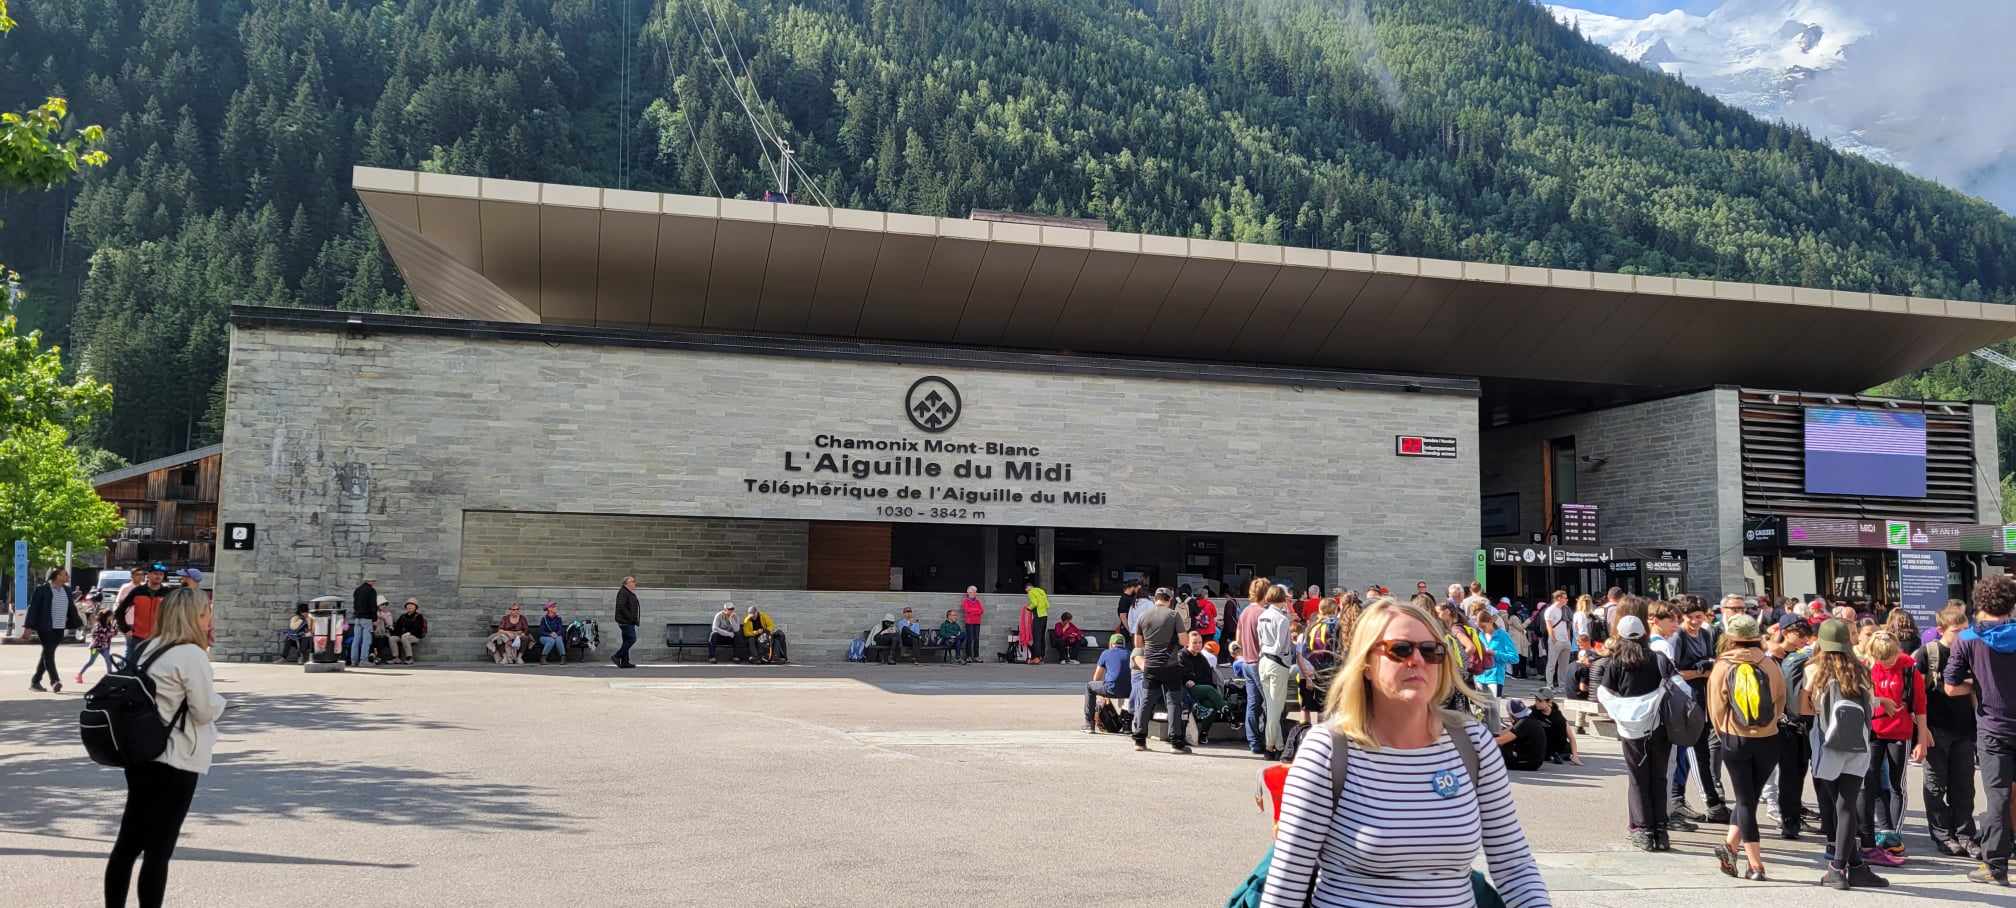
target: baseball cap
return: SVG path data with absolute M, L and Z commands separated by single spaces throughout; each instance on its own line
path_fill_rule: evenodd
M 1818 637 L 1818 651 L 1847 654 L 1852 652 L 1850 641 L 1851 631 L 1848 624 L 1838 619 L 1829 619 L 1820 626 Z
M 1524 702 L 1516 699 L 1509 701 L 1508 708 L 1510 717 L 1516 720 L 1523 718 L 1530 713 L 1530 707 Z
M 1115 633 L 1109 636 L 1109 646 L 1123 644 L 1125 641 L 1123 635 Z
M 1559 689 L 1552 686 L 1544 686 L 1535 691 L 1533 698 L 1535 700 L 1546 700 L 1551 701 L 1559 698 Z
M 1627 639 L 1643 639 L 1646 635 L 1646 629 L 1643 620 L 1634 615 L 1628 615 L 1618 621 L 1617 626 L 1618 636 Z
M 179 572 L 180 576 L 193 580 L 200 583 L 203 577 L 203 573 L 199 569 L 192 567 L 188 567 Z
M 1758 619 L 1746 613 L 1733 615 L 1726 619 L 1724 625 L 1724 634 L 1732 640 L 1755 640 L 1761 638 L 1761 631 Z
M 1806 623 L 1804 619 L 1794 614 L 1787 613 L 1778 620 L 1777 625 L 1781 631 L 1788 630 Z

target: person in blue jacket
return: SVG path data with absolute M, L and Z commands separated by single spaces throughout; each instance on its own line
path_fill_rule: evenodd
M 557 652 L 561 663 L 565 663 L 567 654 L 565 634 L 566 626 L 557 609 L 557 603 L 548 601 L 544 608 L 544 613 L 537 632 L 542 645 L 540 664 L 545 665 L 549 655 Z
M 1502 697 L 1507 670 L 1519 662 L 1521 657 L 1517 647 L 1508 631 L 1503 627 L 1498 613 L 1489 607 L 1479 610 L 1475 629 L 1493 656 L 1492 667 L 1475 675 L 1475 682 L 1482 689 L 1489 691 L 1495 697 Z

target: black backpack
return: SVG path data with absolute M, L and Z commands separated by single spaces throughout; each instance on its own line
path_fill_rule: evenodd
M 1121 733 L 1124 729 L 1121 711 L 1111 702 L 1101 704 L 1096 713 L 1096 718 L 1099 728 L 1108 733 Z
M 163 722 L 155 705 L 155 683 L 148 673 L 151 667 L 167 650 L 146 655 L 147 644 L 143 642 L 132 658 L 125 660 L 118 669 L 106 675 L 86 694 L 79 718 L 80 736 L 89 756 L 99 764 L 121 768 L 142 765 L 158 758 L 168 747 L 171 729 L 186 726 L 188 706 L 186 699 L 171 722 Z

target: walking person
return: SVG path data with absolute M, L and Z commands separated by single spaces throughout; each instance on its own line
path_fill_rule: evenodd
M 111 642 L 116 630 L 110 611 L 101 610 L 96 612 L 86 639 L 89 647 L 87 660 L 76 675 L 76 683 L 83 684 L 86 672 L 102 658 L 107 674 L 114 670 L 110 654 Z
M 1888 887 L 1888 881 L 1871 870 L 1860 848 L 1860 792 L 1871 764 L 1869 720 L 1874 708 L 1868 671 L 1852 651 L 1852 626 L 1836 618 L 1822 623 L 1814 657 L 1809 661 L 1802 690 L 1814 719 L 1812 738 L 1812 772 L 1820 813 L 1822 837 L 1830 841 L 1824 852 L 1828 863 L 1821 884 L 1839 890 Z
M 960 609 L 965 625 L 965 634 L 962 641 L 964 650 L 962 664 L 973 664 L 981 661 L 980 652 L 981 627 L 986 609 L 975 586 L 968 586 L 960 604 Z
M 69 574 L 61 567 L 51 567 L 45 575 L 45 584 L 35 588 L 31 595 L 25 619 L 26 627 L 35 632 L 41 651 L 31 681 L 31 691 L 46 692 L 41 682 L 46 671 L 54 692 L 62 693 L 61 676 L 55 662 L 55 652 L 62 641 L 71 611 L 70 591 L 68 586 Z
M 1025 642 L 1030 650 L 1029 664 L 1041 665 L 1047 655 L 1048 641 L 1047 631 L 1049 602 L 1046 591 L 1036 584 L 1033 579 L 1025 582 L 1026 608 L 1031 613 L 1030 636 Z
M 168 746 L 156 760 L 124 769 L 128 792 L 120 827 L 109 856 L 103 880 L 105 903 L 109 908 L 125 906 L 136 858 L 141 860 L 138 885 L 140 908 L 156 908 L 163 905 L 170 861 L 201 775 L 208 771 L 217 734 L 216 723 L 228 704 L 216 690 L 208 652 L 214 614 L 207 598 L 195 590 L 177 589 L 165 597 L 155 617 L 154 633 L 140 652 L 155 687 L 154 705 L 169 729 Z
M 1281 724 L 1297 659 L 1292 626 L 1290 595 L 1285 587 L 1276 585 L 1265 593 L 1265 611 L 1258 616 L 1255 640 L 1260 659 L 1258 666 L 1265 705 L 1265 747 L 1269 760 L 1278 760 L 1285 744 Z
M 1159 704 L 1167 714 L 1166 729 L 1171 749 L 1179 753 L 1190 753 L 1184 730 L 1187 716 L 1184 706 L 1185 681 L 1178 659 L 1178 653 L 1182 646 L 1182 622 L 1174 609 L 1173 592 L 1161 587 L 1154 594 L 1155 608 L 1139 619 L 1134 637 L 1136 651 L 1140 653 L 1145 690 L 1140 706 L 1135 712 L 1133 735 L 1136 751 L 1145 751 L 1151 717 Z
M 164 585 L 166 573 L 165 565 L 154 563 L 146 571 L 144 584 L 136 585 L 127 590 L 115 604 L 115 613 L 126 638 L 125 649 L 128 659 L 137 649 L 139 644 L 152 635 L 157 611 L 168 591 Z
M 1746 880 L 1766 880 L 1757 820 L 1762 785 L 1778 764 L 1778 719 L 1786 696 L 1786 685 L 1779 666 L 1763 650 L 1761 629 L 1754 617 L 1744 614 L 1726 619 L 1719 654 L 1708 678 L 1708 710 L 1712 731 L 1721 736 L 1723 761 L 1729 773 L 1733 799 L 1729 829 L 1717 857 L 1723 874 L 1736 877 L 1739 847 L 1746 861 L 1742 876 Z
M 2016 578 L 2006 574 L 1984 577 L 1974 586 L 1975 626 L 1957 636 L 1944 672 L 1945 693 L 1954 697 L 1978 697 L 1976 714 L 1978 729 L 1977 752 L 1986 809 L 1981 831 L 1982 864 L 1968 875 L 1969 881 L 1999 886 L 2008 886 L 2008 865 L 2012 852 L 2011 794 L 2016 782 L 2016 621 L 2011 620 L 2016 604 Z
M 373 628 L 377 614 L 379 596 L 375 588 L 375 580 L 367 578 L 353 591 L 353 603 L 349 620 L 351 635 L 348 663 L 353 666 L 367 665 L 373 641 Z
M 1261 898 L 1262 908 L 1331 908 L 1396 905 L 1470 908 L 1476 904 L 1470 870 L 1481 852 L 1503 903 L 1514 908 L 1550 906 L 1548 890 L 1521 830 L 1503 759 L 1489 729 L 1461 714 L 1437 709 L 1461 684 L 1437 621 L 1427 609 L 1381 597 L 1366 607 L 1327 697 L 1333 712 L 1304 738 L 1283 787 L 1274 853 Z
M 629 655 L 638 638 L 638 626 L 641 622 L 641 604 L 636 592 L 637 582 L 635 576 L 626 576 L 622 581 L 617 592 L 613 618 L 619 629 L 621 644 L 612 656 L 612 662 L 617 668 L 627 669 L 637 667 L 629 660 Z
M 1595 683 L 1599 702 L 1616 723 L 1628 777 L 1629 839 L 1634 846 L 1646 851 L 1668 851 L 1668 805 L 1666 794 L 1667 763 L 1673 748 L 1659 712 L 1664 697 L 1680 695 L 1667 684 L 1675 669 L 1665 655 L 1650 650 L 1645 644 L 1647 632 L 1642 618 L 1628 613 L 1619 619 L 1610 657 L 1603 662 Z
M 1953 649 L 1969 623 L 1966 607 L 1954 601 L 1937 615 L 1938 636 L 1921 646 L 1918 657 L 1926 678 L 1926 723 L 1931 735 L 1931 746 L 1927 749 L 1923 795 L 1928 828 L 1935 849 L 1942 855 L 1965 857 L 1979 847 L 1974 811 L 1974 780 L 1977 726 L 1973 698 L 1948 695 L 1942 680 Z

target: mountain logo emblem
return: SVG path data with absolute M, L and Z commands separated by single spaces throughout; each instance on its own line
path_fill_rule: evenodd
M 962 402 L 958 391 L 947 379 L 937 376 L 927 376 L 919 379 L 911 385 L 905 399 L 906 413 L 911 423 L 925 432 L 934 433 L 946 431 L 956 423 L 962 413 Z

